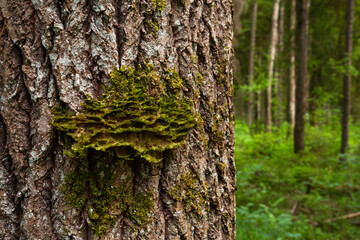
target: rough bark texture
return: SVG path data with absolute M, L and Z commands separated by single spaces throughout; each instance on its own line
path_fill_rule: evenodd
M 248 106 L 248 120 L 247 118 L 248 125 L 251 125 L 253 121 L 254 117 L 254 91 L 252 90 L 254 82 L 254 60 L 255 56 L 256 36 L 256 31 L 257 13 L 258 5 L 257 0 L 255 0 L 253 4 L 252 18 L 251 37 L 251 42 L 249 64 L 249 82 L 250 88 Z
M 298 31 L 297 40 L 297 69 L 296 92 L 296 114 L 295 118 L 294 139 L 294 148 L 295 154 L 303 150 L 305 146 L 304 138 L 305 122 L 305 117 L 307 101 L 307 96 L 306 92 L 308 89 L 307 81 L 308 82 L 308 41 L 308 21 L 310 4 L 310 0 L 297 0 L 296 6 L 297 10 L 297 17 L 298 25 L 297 33 Z
M 267 131 L 271 131 L 272 123 L 272 86 L 273 82 L 274 66 L 276 53 L 276 49 L 278 40 L 278 28 L 279 10 L 280 0 L 274 0 L 274 4 L 272 17 L 271 32 L 269 50 L 269 55 L 268 76 L 267 74 L 268 79 L 268 83 L 266 91 L 266 113 L 265 124 Z
M 231 2 L 227 0 L 217 1 L 206 0 L 182 1 L 170 0 L 165 2 L 146 0 L 135 1 L 95 0 L 64 1 L 54 0 L 2 0 L 0 4 L 0 163 L 0 239 L 95 239 L 87 214 L 68 207 L 60 188 L 66 174 L 74 169 L 74 162 L 64 154 L 64 143 L 61 137 L 50 125 L 53 118 L 50 108 L 58 103 L 79 113 L 85 94 L 95 97 L 102 93 L 102 85 L 107 83 L 112 68 L 127 65 L 136 67 L 140 64 L 151 63 L 159 73 L 169 68 L 176 68 L 183 80 L 183 94 L 193 100 L 194 112 L 204 120 L 204 124 L 191 130 L 184 146 L 168 155 L 162 162 L 153 164 L 141 159 L 135 163 L 129 161 L 124 163 L 123 171 L 125 177 L 132 179 L 132 187 L 135 192 L 151 192 L 156 207 L 149 214 L 152 220 L 150 224 L 139 229 L 132 229 L 128 219 L 121 217 L 100 239 L 235 239 L 235 171 L 233 154 L 234 142 L 234 121 L 232 101 L 232 11 Z M 203 211 L 199 218 L 195 213 L 184 210 L 184 202 L 171 198 L 168 191 L 181 184 L 180 178 L 191 171 L 201 185 L 208 185 L 206 206 L 199 206 L 202 210 L 209 206 L 209 212 Z M 155 7 L 166 2 L 165 8 Z M 203 81 L 197 81 L 199 74 L 203 77 Z
M 347 16 L 346 39 L 346 47 L 345 51 L 347 59 L 348 73 L 344 76 L 343 87 L 343 98 L 342 121 L 342 128 L 341 149 L 341 153 L 345 153 L 348 147 L 349 130 L 349 126 L 351 95 L 351 74 L 350 70 L 352 63 L 352 51 L 353 27 L 354 5 L 354 0 L 348 0 L 347 7 Z

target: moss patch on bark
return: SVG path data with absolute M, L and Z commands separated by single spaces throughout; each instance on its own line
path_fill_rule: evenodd
M 131 190 L 132 185 L 129 179 L 120 178 L 121 172 L 121 165 L 127 160 L 137 161 L 143 159 L 152 163 L 156 163 L 162 160 L 164 152 L 178 147 L 183 144 L 189 131 L 195 126 L 196 118 L 192 110 L 192 102 L 181 95 L 182 80 L 175 69 L 168 69 L 160 76 L 148 63 L 136 70 L 130 67 L 124 67 L 115 70 L 110 74 L 109 85 L 104 87 L 105 93 L 99 98 L 86 97 L 81 112 L 77 114 L 69 112 L 66 108 L 57 107 L 52 110 L 54 117 L 53 126 L 64 135 L 66 142 L 66 154 L 78 163 L 76 169 L 66 175 L 62 189 L 65 194 L 65 199 L 68 205 L 86 213 L 90 220 L 95 234 L 100 236 L 122 216 L 131 220 L 135 227 L 143 227 L 150 221 L 149 214 L 155 206 L 150 193 L 135 193 Z
M 177 201 L 182 203 L 185 212 L 189 213 L 193 213 L 195 217 L 200 218 L 206 216 L 209 211 L 208 198 L 208 188 L 207 184 L 201 184 L 200 180 L 196 176 L 190 172 L 182 174 L 182 175 L 178 184 L 167 192 L 170 196 L 170 197 Z

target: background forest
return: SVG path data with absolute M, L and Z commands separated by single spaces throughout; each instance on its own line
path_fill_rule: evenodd
M 236 141 L 235 156 L 237 167 L 237 239 L 360 239 L 360 93 L 360 74 L 358 73 L 360 64 L 360 0 L 274 0 L 248 0 L 246 1 L 234 1 L 235 36 L 234 43 L 236 60 L 234 65 L 235 73 L 235 83 Z

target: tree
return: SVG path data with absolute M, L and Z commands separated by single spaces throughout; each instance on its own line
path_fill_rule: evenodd
M 285 1 L 281 1 L 280 13 L 279 22 L 279 31 L 278 48 L 277 65 L 278 78 L 276 82 L 277 104 L 277 126 L 281 126 L 283 119 L 283 86 L 284 70 L 283 65 L 284 43 L 284 38 L 285 12 Z
M 270 43 L 269 52 L 269 57 L 268 78 L 268 83 L 266 93 L 266 114 L 265 125 L 267 130 L 269 131 L 271 130 L 272 122 L 272 112 L 271 114 L 272 106 L 272 85 L 273 81 L 274 65 L 276 53 L 276 49 L 278 36 L 278 28 L 279 8 L 280 0 L 274 0 L 274 4 L 273 11 L 271 29 Z
M 256 30 L 257 10 L 258 7 L 257 0 L 255 0 L 253 4 L 252 20 L 251 31 L 251 42 L 249 64 L 249 80 L 250 90 L 249 95 L 248 116 L 248 125 L 251 125 L 252 122 L 254 117 L 254 93 L 253 89 L 254 79 L 254 60 L 255 56 L 256 36 Z
M 307 94 L 306 94 L 308 83 L 307 85 L 308 77 L 308 53 L 307 55 L 308 47 L 308 28 L 309 26 L 308 21 L 310 5 L 310 0 L 297 0 L 296 4 L 297 12 L 297 40 L 297 68 L 296 91 L 296 113 L 295 117 L 294 140 L 294 149 L 295 153 L 298 153 L 304 149 L 305 145 L 304 141 L 305 119 L 305 115 L 307 103 Z
M 351 87 L 351 71 L 350 71 L 352 63 L 352 50 L 353 26 L 354 4 L 354 0 L 347 0 L 347 16 L 346 39 L 346 50 L 345 48 L 348 70 L 344 77 L 343 86 L 343 96 L 342 119 L 342 126 L 341 149 L 341 153 L 346 153 L 346 149 L 348 148 L 349 128 L 350 107 L 350 103 L 351 97 L 350 99 Z
M 231 1 L 226 1 L 200 4 L 181 1 L 65 1 L 13 1 L 1 1 L 0 8 L 0 172 L 0 239 L 222 239 L 234 239 L 235 219 L 235 171 L 233 154 L 234 140 L 234 119 L 232 101 L 232 36 Z M 163 139 L 151 126 L 170 131 L 181 128 L 182 124 L 155 105 L 148 104 L 160 94 L 172 101 L 176 116 L 184 120 L 188 113 L 195 125 L 189 130 L 183 128 L 184 142 L 180 146 L 170 138 Z M 137 89 L 135 83 L 146 84 L 149 97 L 144 99 L 144 88 Z M 125 133 L 111 131 L 105 124 L 109 124 Z M 111 147 L 106 143 L 118 146 L 126 141 L 130 144 L 126 147 Z M 133 118 L 122 120 L 123 114 L 135 114 Z M 136 115 L 135 109 L 145 112 L 149 115 Z M 169 106 L 171 102 L 161 101 L 161 106 Z M 139 104 L 133 104 L 130 99 L 137 99 Z M 124 105 L 115 109 L 115 103 Z M 175 97 L 184 101 L 178 104 Z M 162 122 L 161 116 L 169 116 Z M 88 133 L 98 134 L 89 137 Z M 154 151 L 145 147 L 152 146 Z M 76 128 L 60 128 L 67 126 Z
M 289 108 L 289 113 L 288 111 L 290 122 L 290 124 L 293 128 L 295 125 L 295 107 L 296 107 L 295 103 L 296 87 L 295 62 L 295 39 L 296 17 L 296 0 L 291 0 L 291 5 L 290 26 L 291 37 L 290 50 L 290 67 L 289 88 L 289 93 L 288 91 L 289 98 L 288 102 Z

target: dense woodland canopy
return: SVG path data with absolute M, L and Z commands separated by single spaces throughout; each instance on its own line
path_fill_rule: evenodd
M 331 116 L 340 114 L 343 82 L 343 77 L 347 70 L 345 48 L 346 42 L 347 0 L 312 0 L 309 10 L 308 64 L 309 85 L 307 91 L 309 92 L 307 113 L 309 121 L 313 124 L 320 124 L 328 121 Z M 253 8 L 254 0 L 245 2 L 241 18 L 241 31 L 236 34 L 237 44 L 235 48 L 236 57 L 240 63 L 240 67 L 236 67 L 235 77 L 236 87 L 235 93 L 236 117 L 246 121 L 249 107 L 249 97 L 251 93 L 261 92 L 261 99 L 255 98 L 256 104 L 261 103 L 260 117 L 255 112 L 254 117 L 260 123 L 264 122 L 264 92 L 268 85 L 267 76 L 269 61 L 269 52 L 272 24 L 273 6 L 275 1 L 269 0 L 257 0 L 258 9 L 256 29 L 254 66 L 254 85 L 250 88 L 249 77 L 249 64 L 251 41 L 251 33 Z M 278 22 L 278 40 L 276 47 L 276 56 L 274 70 L 272 98 L 273 102 L 272 111 L 273 118 L 277 125 L 285 121 L 289 121 L 288 110 L 290 74 L 291 66 L 291 54 L 292 50 L 291 39 L 297 33 L 291 31 L 291 0 L 286 1 L 282 0 L 278 9 L 280 12 Z M 360 120 L 360 94 L 355 94 L 360 92 L 360 76 L 356 67 L 360 65 L 360 34 L 359 1 L 355 1 L 354 16 L 352 67 L 350 71 L 353 79 L 351 89 L 352 96 L 351 103 L 351 116 L 355 122 Z M 283 33 L 279 32 L 283 28 Z

